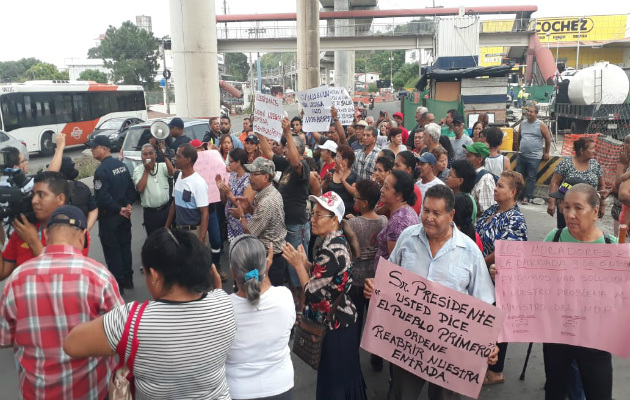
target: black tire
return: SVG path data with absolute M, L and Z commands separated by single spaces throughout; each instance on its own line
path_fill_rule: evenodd
M 52 138 L 53 133 L 51 132 L 47 132 L 42 135 L 40 146 L 40 154 L 43 156 L 49 156 L 54 154 L 55 149 L 55 145 Z

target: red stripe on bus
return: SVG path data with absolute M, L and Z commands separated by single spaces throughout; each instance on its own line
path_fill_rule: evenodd
M 86 141 L 88 135 L 93 132 L 96 126 L 100 119 L 94 119 L 96 120 L 77 122 L 71 123 L 67 123 L 60 132 L 66 134 L 66 145 L 70 146 L 71 145 L 84 144 Z
M 90 84 L 88 87 L 88 91 L 117 91 L 119 86 L 115 85 L 108 85 L 94 84 Z

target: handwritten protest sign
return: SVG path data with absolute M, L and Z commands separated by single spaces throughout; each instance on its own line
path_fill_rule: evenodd
M 361 347 L 430 382 L 467 396 L 477 398 L 481 389 L 487 366 L 487 359 L 493 348 L 504 318 L 504 313 L 490 304 L 430 281 L 381 258 L 375 275 L 375 291 L 371 300 L 361 342 Z
M 209 202 L 212 203 L 220 201 L 220 193 L 216 184 L 216 175 L 220 175 L 227 184 L 229 177 L 229 175 L 226 170 L 226 166 L 218 150 L 208 150 L 197 153 L 198 157 L 194 165 L 195 172 L 196 172 L 205 180 L 208 185 L 208 192 Z
M 315 132 L 328 131 L 331 118 L 330 114 L 332 106 L 332 101 L 330 97 L 328 86 L 324 86 L 296 92 L 296 96 L 302 107 L 304 112 L 303 118 L 303 130 L 307 132 Z
M 273 96 L 257 92 L 255 96 L 254 113 L 253 130 L 258 133 L 277 142 L 280 142 L 282 135 L 282 124 L 281 122 L 285 115 L 282 103 L 282 100 Z
M 351 125 L 354 120 L 354 114 L 355 112 L 354 103 L 352 99 L 345 88 L 341 87 L 329 87 L 329 93 L 332 103 L 338 111 L 338 118 L 342 125 Z
M 630 314 L 627 309 L 630 304 L 630 245 L 497 241 L 495 250 L 497 307 L 503 309 L 507 314 L 499 340 L 507 342 L 543 342 L 569 344 L 604 350 L 623 357 L 630 356 Z

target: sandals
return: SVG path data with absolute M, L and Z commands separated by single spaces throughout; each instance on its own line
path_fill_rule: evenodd
M 488 385 L 501 384 L 505 382 L 505 378 L 503 374 L 502 373 L 496 377 L 491 377 L 487 371 L 483 381 L 483 385 Z

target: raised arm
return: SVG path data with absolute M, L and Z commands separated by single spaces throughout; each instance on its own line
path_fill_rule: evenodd
M 262 155 L 267 159 L 272 160 L 273 156 L 273 152 L 270 145 L 269 144 L 266 137 L 259 133 L 257 134 L 259 141 L 259 148 L 261 152 Z
M 59 172 L 62 164 L 63 153 L 65 148 L 66 135 L 62 133 L 58 133 L 55 139 L 56 143 L 56 147 L 55 152 L 47 169 L 48 171 Z
M 290 125 L 290 120 L 286 117 L 282 120 L 283 134 L 286 140 L 287 158 L 293 169 L 300 177 L 303 174 L 302 157 L 299 153 L 291 132 Z

